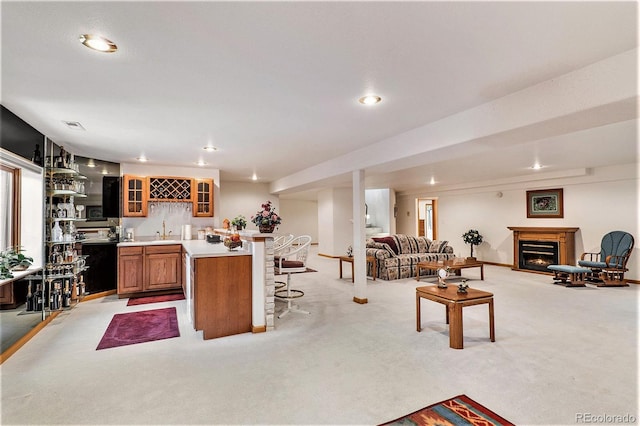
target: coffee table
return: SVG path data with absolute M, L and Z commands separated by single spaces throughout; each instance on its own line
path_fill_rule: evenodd
M 466 268 L 479 267 L 481 270 L 481 280 L 484 280 L 484 263 L 478 260 L 474 260 L 464 259 L 464 261 L 445 260 L 443 261 L 425 261 L 419 262 L 416 266 L 416 281 L 420 281 L 420 271 L 423 269 L 433 270 L 437 270 L 441 268 L 445 268 L 448 266 L 450 270 L 457 271 L 458 274 L 460 274 L 460 270 Z
M 466 293 L 458 293 L 457 284 L 450 284 L 445 288 L 440 288 L 436 285 L 419 287 L 416 288 L 416 315 L 417 331 L 421 332 L 421 318 L 420 299 L 424 298 L 445 305 L 446 309 L 446 323 L 449 324 L 450 343 L 450 347 L 456 349 L 463 349 L 463 324 L 462 307 L 484 304 L 489 304 L 489 319 L 490 341 L 495 343 L 494 309 L 493 298 L 493 294 L 488 292 L 476 289 L 468 288 Z
M 343 269 L 342 262 L 351 263 L 352 283 L 354 282 L 354 257 L 344 256 L 339 256 L 339 274 L 341 279 L 343 276 Z M 366 256 L 366 260 L 367 264 L 372 263 L 372 278 L 375 282 L 376 278 L 377 268 L 377 262 L 375 256 Z

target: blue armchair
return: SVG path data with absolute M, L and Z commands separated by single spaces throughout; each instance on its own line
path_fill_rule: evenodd
M 612 231 L 605 235 L 601 242 L 601 251 L 598 253 L 583 253 L 578 263 L 579 266 L 591 269 L 591 280 L 601 283 L 602 286 L 613 285 L 627 285 L 624 280 L 624 274 L 627 270 L 626 265 L 628 261 L 634 245 L 634 239 L 632 235 L 623 231 Z

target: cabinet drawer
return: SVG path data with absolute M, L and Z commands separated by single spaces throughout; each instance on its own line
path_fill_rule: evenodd
M 167 245 L 152 245 L 146 246 L 146 254 L 172 253 L 181 253 L 181 244 L 169 244 Z
M 143 254 L 143 251 L 144 247 L 142 246 L 129 246 L 127 247 L 119 247 L 118 249 L 118 253 L 120 256 L 125 255 L 139 255 Z

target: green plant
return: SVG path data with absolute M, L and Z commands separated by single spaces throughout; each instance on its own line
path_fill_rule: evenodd
M 33 262 L 33 258 L 22 254 L 24 250 L 17 246 L 15 247 L 10 247 L 0 252 L 0 279 L 13 278 L 12 270 L 18 268 L 28 268 Z
M 473 249 L 474 245 L 478 245 L 482 243 L 483 241 L 483 237 L 479 233 L 479 231 L 472 229 L 471 229 L 462 235 L 464 242 L 471 245 L 471 257 L 473 257 Z
M 245 216 L 241 215 L 237 215 L 232 221 L 231 224 L 237 227 L 238 228 L 246 228 L 247 224 L 247 222 Z

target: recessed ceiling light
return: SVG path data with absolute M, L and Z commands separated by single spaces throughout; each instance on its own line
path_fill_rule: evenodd
M 79 36 L 80 42 L 87 47 L 92 49 L 98 51 L 106 53 L 113 53 L 118 49 L 115 43 L 103 37 L 95 35 L 87 34 L 83 34 Z
M 257 175 L 254 173 L 252 176 L 252 180 L 255 181 L 259 180 L 258 179 Z
M 365 105 L 374 105 L 382 101 L 381 97 L 374 95 L 369 95 L 359 98 L 359 102 Z
M 93 159 L 89 159 L 89 161 L 87 163 L 87 167 L 94 168 L 96 167 L 96 165 Z
M 205 162 L 201 160 L 200 160 L 195 163 L 195 164 L 199 166 L 204 166 L 208 164 L 208 163 Z
M 71 129 L 76 130 L 85 130 L 85 129 L 79 122 L 71 121 L 63 121 L 64 124 Z
M 203 147 L 204 150 L 210 152 L 218 151 L 217 150 L 217 148 L 213 146 L 208 146 L 210 145 Z
M 436 181 L 435 181 L 434 177 L 431 177 L 429 184 L 431 185 L 435 185 Z
M 540 165 L 539 163 L 535 163 L 532 167 L 531 165 L 531 169 L 536 170 L 538 170 L 544 167 L 545 166 Z
M 139 156 L 141 157 L 135 158 L 140 162 L 147 162 L 148 160 L 148 158 L 144 156 Z

